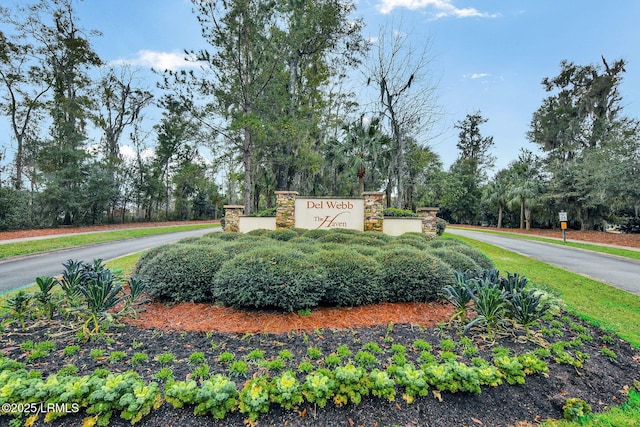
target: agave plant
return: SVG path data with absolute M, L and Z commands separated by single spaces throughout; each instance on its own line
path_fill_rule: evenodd
M 492 338 L 495 331 L 499 323 L 503 318 L 505 313 L 507 292 L 501 289 L 498 284 L 491 283 L 487 281 L 478 280 L 475 294 L 471 297 L 473 301 L 473 310 L 478 314 L 465 328 L 465 333 L 475 325 L 482 323 L 486 326 L 489 337 Z
M 507 315 L 525 328 L 527 336 L 529 336 L 529 326 L 539 319 L 549 309 L 550 305 L 541 303 L 542 294 L 534 290 L 529 290 L 510 294 L 507 306 Z
M 82 283 L 86 282 L 87 276 L 85 265 L 82 261 L 78 261 L 70 259 L 63 263 L 65 269 L 62 273 L 59 283 L 69 301 L 73 305 L 77 305 L 78 298 L 81 294 L 79 288 Z
M 135 277 L 131 277 L 127 280 L 127 284 L 129 288 L 129 294 L 125 298 L 125 307 L 124 311 L 130 312 L 133 316 L 137 316 L 137 311 L 133 307 L 143 304 L 150 301 L 149 299 L 141 299 L 146 289 L 146 282 L 143 280 Z
M 48 319 L 52 319 L 55 309 L 55 304 L 53 300 L 53 296 L 51 292 L 54 287 L 58 284 L 58 280 L 52 277 L 48 276 L 42 276 L 36 278 L 36 283 L 39 289 L 39 292 L 35 294 L 35 297 Z
M 24 290 L 20 290 L 11 298 L 7 298 L 7 307 L 11 313 L 11 317 L 15 320 L 19 320 L 23 331 L 25 328 L 25 319 L 29 313 L 29 303 L 32 297 L 29 293 L 28 295 Z
M 125 300 L 126 296 L 123 291 L 119 278 L 106 268 L 93 273 L 89 279 L 84 283 L 80 284 L 79 289 L 85 299 L 89 313 L 89 317 L 85 325 L 86 326 L 92 321 L 94 328 L 91 332 L 98 332 L 102 321 L 113 316 L 107 312 L 121 302 Z
M 500 277 L 499 280 L 500 287 L 505 291 L 511 294 L 522 292 L 528 283 L 528 279 L 523 275 L 516 273 L 507 273 L 507 277 Z
M 444 298 L 452 304 L 456 310 L 452 316 L 451 321 L 458 319 L 464 323 L 467 323 L 468 304 L 472 301 L 472 297 L 475 292 L 475 280 L 470 278 L 470 275 L 466 275 L 469 271 L 462 273 L 454 271 L 456 281 L 454 285 L 448 285 L 443 290 Z

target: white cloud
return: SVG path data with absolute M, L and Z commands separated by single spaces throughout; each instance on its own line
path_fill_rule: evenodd
M 471 73 L 473 74 L 464 75 L 462 76 L 466 79 L 472 79 L 470 80 L 480 79 L 491 76 L 491 74 L 487 73 Z
M 142 50 L 137 52 L 137 56 L 132 59 L 118 59 L 110 62 L 110 65 L 120 65 L 125 64 L 153 68 L 159 70 L 170 70 L 174 71 L 183 68 L 193 68 L 198 66 L 196 62 L 185 60 L 185 53 L 169 52 L 158 52 L 147 50 Z
M 384 14 L 390 13 L 393 9 L 400 8 L 405 8 L 410 10 L 425 9 L 431 10 L 433 15 L 436 19 L 448 17 L 456 17 L 460 18 L 475 17 L 490 18 L 498 16 L 480 11 L 474 8 L 458 8 L 452 4 L 454 0 L 381 0 L 377 7 L 380 12 Z

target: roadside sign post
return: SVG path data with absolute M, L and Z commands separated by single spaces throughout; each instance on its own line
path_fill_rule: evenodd
M 566 243 L 566 233 L 568 220 L 567 219 L 567 212 L 563 211 L 559 211 L 559 219 L 561 224 L 561 228 L 563 237 L 563 242 Z

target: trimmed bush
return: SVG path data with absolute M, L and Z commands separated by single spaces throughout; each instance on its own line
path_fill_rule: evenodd
M 268 233 L 267 236 L 275 240 L 284 241 L 288 241 L 299 236 L 299 235 L 296 231 L 289 229 L 279 229 L 277 230 L 273 230 Z
M 429 248 L 429 242 L 424 234 L 419 233 L 415 233 L 409 232 L 396 237 L 394 239 L 391 243 L 393 245 L 408 245 L 420 249 L 425 249 Z
M 467 244 L 459 240 L 447 238 L 438 238 L 427 242 L 431 248 L 440 248 L 447 247 L 445 248 L 464 246 L 469 247 Z
M 366 245 L 358 244 L 350 244 L 345 247 L 349 249 L 359 253 L 360 254 L 369 257 L 375 257 L 379 255 L 383 250 L 381 247 L 375 246 Z
M 228 306 L 247 308 L 279 308 L 290 312 L 306 308 L 317 306 L 324 293 L 323 281 L 325 276 L 323 269 L 314 264 L 300 251 L 290 246 L 274 242 L 268 245 L 257 247 L 226 262 L 217 274 L 214 293 L 216 300 Z
M 162 300 L 168 300 L 180 302 L 208 302 L 213 301 L 213 284 L 216 273 L 228 256 L 225 252 L 215 246 L 193 245 L 178 244 L 164 247 L 151 258 L 141 258 L 136 266 L 136 276 L 147 283 L 147 292 L 150 296 Z
M 382 278 L 382 283 L 387 296 L 386 300 L 390 302 L 423 302 L 436 300 L 445 286 L 453 285 L 455 281 L 452 269 L 444 262 L 438 258 L 423 251 L 401 247 L 397 247 L 376 257 L 381 264 Z
M 464 245 L 458 246 L 453 249 L 467 256 L 474 260 L 478 264 L 481 269 L 486 270 L 490 270 L 495 268 L 494 264 L 486 255 L 474 248 L 470 246 Z
M 438 218 L 436 218 L 436 232 L 437 236 L 442 236 L 444 233 L 446 229 L 447 223 L 444 219 Z
M 325 235 L 328 234 L 328 230 L 320 229 L 312 229 L 314 230 L 309 230 L 302 234 L 303 237 L 308 238 L 314 240 L 316 240 Z
M 457 247 L 455 248 L 444 248 L 434 249 L 429 252 L 438 257 L 450 266 L 454 271 L 464 272 L 468 270 L 480 272 L 482 269 L 474 260 L 465 254 L 459 251 L 461 249 Z
M 383 301 L 384 295 L 381 285 L 381 274 L 379 266 L 376 260 L 361 254 L 350 248 L 344 248 L 319 252 L 312 257 L 312 262 L 324 268 L 325 272 L 324 286 L 325 290 L 322 303 L 333 306 L 356 306 L 370 304 Z

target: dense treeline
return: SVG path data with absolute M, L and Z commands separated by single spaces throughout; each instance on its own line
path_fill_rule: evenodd
M 543 153 L 540 157 L 525 149 L 505 170 L 493 171 L 492 136 L 483 136 L 479 127 L 488 120 L 479 111 L 459 120 L 458 159 L 447 171 L 428 144 L 441 114 L 430 69 L 429 44 L 417 53 L 405 34 L 382 28 L 374 45 L 362 38 L 362 23 L 353 17 L 354 5 L 336 0 L 274 0 L 269 2 L 246 0 L 193 1 L 194 25 L 200 25 L 207 49 L 187 50 L 187 58 L 199 66 L 184 70 L 158 72 L 158 88 L 144 88 L 138 76 L 145 70 L 107 65 L 91 45 L 99 33 L 82 28 L 71 0 L 39 0 L 31 4 L 0 10 L 0 107 L 11 134 L 0 150 L 0 229 L 164 219 L 204 219 L 220 217 L 223 203 L 243 204 L 247 213 L 274 206 L 276 190 L 294 190 L 306 195 L 358 196 L 362 191 L 386 191 L 389 207 L 441 206 L 441 215 L 449 221 L 517 227 L 554 226 L 559 209 L 568 211 L 575 227 L 592 228 L 608 222 L 633 221 L 640 205 L 638 123 L 623 114 L 618 86 L 625 71 L 623 61 L 582 66 L 563 61 L 558 77 L 544 79 L 543 86 L 550 94 L 533 116 L 527 137 Z M 144 113 L 160 110 L 160 121 L 150 124 Z M 363 82 L 354 82 L 355 74 L 363 74 Z

